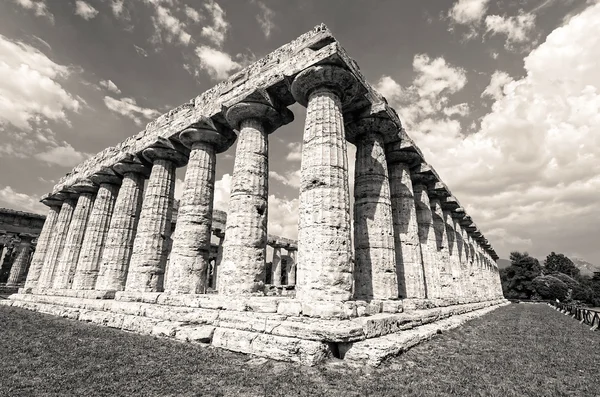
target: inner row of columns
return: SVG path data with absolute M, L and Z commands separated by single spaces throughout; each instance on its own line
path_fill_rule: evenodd
M 386 143 L 385 136 L 398 128 L 388 120 L 368 117 L 349 123 L 345 131 L 343 109 L 355 98 L 358 84 L 349 72 L 339 67 L 324 65 L 308 68 L 294 79 L 291 89 L 295 99 L 307 108 L 302 154 L 296 286 L 296 298 L 306 300 L 343 301 L 353 299 L 446 298 L 477 297 L 481 299 L 499 297 L 497 269 L 488 253 L 470 235 L 455 205 L 446 203 L 445 197 L 431 196 L 434 179 L 412 171 L 415 159 L 398 155 L 396 148 Z M 39 289 L 121 290 L 138 292 L 205 293 L 207 286 L 215 175 L 216 154 L 227 150 L 236 138 L 231 130 L 221 128 L 209 119 L 205 119 L 178 135 L 180 143 L 165 141 L 142 152 L 143 157 L 152 164 L 151 171 L 133 157 L 91 178 L 92 183 L 82 182 L 44 202 L 50 207 L 25 287 Z M 231 127 L 239 131 L 229 208 L 218 275 L 212 280 L 221 295 L 263 294 L 267 238 L 268 158 L 268 134 L 292 119 L 290 110 L 280 106 L 265 92 L 258 93 L 227 109 L 226 117 Z M 350 211 L 346 138 L 357 146 L 354 216 L 354 253 L 351 244 Z M 188 164 L 175 232 L 170 235 L 176 169 Z M 273 281 L 281 280 L 281 265 L 273 256 Z M 165 284 L 165 267 L 170 250 L 170 260 Z M 143 193 L 144 178 L 149 181 Z

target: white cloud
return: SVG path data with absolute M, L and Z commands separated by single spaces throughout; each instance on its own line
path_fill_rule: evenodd
M 170 9 L 160 4 L 160 2 L 155 2 L 155 14 L 152 19 L 155 30 L 155 35 L 153 39 L 155 41 L 159 41 L 163 39 L 167 42 L 170 43 L 174 41 L 184 45 L 189 45 L 192 36 L 186 31 L 186 24 L 172 14 Z
M 204 6 L 211 16 L 213 21 L 212 26 L 206 26 L 202 28 L 201 35 L 207 38 L 219 47 L 221 47 L 225 39 L 230 24 L 225 19 L 225 11 L 213 0 L 209 0 Z
M 461 68 L 448 65 L 444 58 L 440 57 L 432 60 L 425 54 L 420 54 L 415 56 L 413 63 L 413 68 L 418 74 L 415 80 L 414 85 L 418 93 L 422 97 L 431 96 L 435 96 L 445 91 L 449 93 L 454 93 L 462 89 L 466 84 L 467 80 L 465 70 Z
M 199 22 L 202 18 L 199 12 L 193 8 L 187 5 L 185 7 L 185 12 L 188 18 L 195 22 Z
M 444 114 L 449 117 L 453 116 L 457 116 L 464 117 L 468 115 L 470 111 L 469 105 L 466 103 L 461 103 L 456 105 L 444 108 L 443 111 Z
M 99 83 L 100 86 L 103 87 L 108 90 L 108 91 L 118 95 L 121 94 L 121 91 L 112 80 L 101 80 Z
M 495 15 L 488 15 L 485 20 L 487 32 L 493 35 L 501 34 L 506 36 L 505 48 L 509 50 L 515 49 L 515 45 L 528 42 L 533 40 L 533 35 L 535 27 L 535 15 L 532 13 L 526 13 L 520 12 L 519 15 L 510 17 Z
M 295 199 L 289 200 L 285 198 L 276 197 L 275 195 L 271 194 L 268 199 L 268 233 L 273 235 L 293 239 L 297 239 L 298 229 L 298 211 L 299 199 Z
M 48 120 L 68 122 L 66 111 L 78 111 L 80 104 L 74 97 L 63 88 L 60 82 L 68 77 L 70 69 L 54 62 L 38 50 L 24 43 L 12 41 L 4 36 L 0 35 L 0 86 L 0 124 L 8 123 L 22 129 L 31 129 L 33 122 L 38 123 Z
M 47 207 L 39 202 L 40 197 L 17 192 L 10 186 L 6 186 L 0 190 L 0 202 L 5 206 L 12 209 L 43 214 L 47 214 Z
M 465 25 L 480 23 L 487 10 L 489 0 L 458 0 L 449 11 L 448 15 L 454 23 Z
M 481 95 L 481 97 L 487 96 L 498 100 L 502 98 L 504 88 L 507 84 L 512 82 L 514 80 L 506 72 L 500 71 L 495 71 L 492 76 L 489 84 Z
M 286 160 L 289 161 L 301 161 L 301 157 L 302 155 L 301 151 L 302 147 L 301 143 L 297 142 L 291 142 L 287 144 L 287 147 L 289 151 L 287 155 L 286 156 Z
M 260 26 L 265 36 L 265 37 L 269 37 L 272 30 L 275 26 L 273 20 L 275 14 L 272 9 L 271 9 L 265 4 L 261 1 L 257 1 L 256 3 L 260 9 L 261 13 L 256 15 L 256 19 Z
M 124 8 L 124 0 L 112 0 L 110 5 L 114 16 L 119 17 L 123 14 Z
M 298 189 L 300 188 L 300 171 L 299 169 L 295 171 L 289 171 L 282 175 L 274 171 L 269 171 L 269 177 L 287 186 Z
M 375 89 L 385 97 L 390 103 L 394 103 L 400 100 L 402 93 L 402 89 L 400 85 L 394 80 L 389 76 L 384 75 L 380 79 L 375 86 Z
M 216 209 L 227 212 L 228 210 L 229 199 L 231 190 L 231 184 L 232 178 L 230 174 L 224 174 L 221 179 L 220 179 L 215 182 L 214 205 L 214 209 Z
M 496 72 L 484 95 L 495 97 L 491 112 L 482 118 L 480 130 L 474 134 L 462 135 L 458 125 L 430 123 L 425 134 L 420 128 L 409 131 L 426 156 L 455 194 L 493 245 L 505 256 L 512 250 L 528 250 L 537 257 L 551 252 L 579 251 L 583 244 L 597 256 L 589 260 L 598 262 L 600 250 L 593 244 L 600 233 L 600 226 L 597 222 L 600 182 L 600 77 L 597 71 L 600 57 L 600 35 L 589 34 L 600 27 L 600 4 L 594 4 L 548 35 L 545 42 L 532 51 L 524 60 L 526 76 L 514 81 L 501 72 Z
M 76 15 L 81 16 L 83 19 L 88 20 L 93 19 L 98 13 L 98 11 L 93 7 L 87 3 L 82 0 L 77 0 L 75 4 L 76 5 L 75 14 Z
M 36 159 L 43 161 L 49 164 L 53 164 L 65 167 L 73 167 L 91 156 L 93 154 L 80 152 L 76 150 L 67 142 L 63 142 L 63 145 L 52 147 L 45 151 L 34 155 Z
M 44 0 L 15 0 L 15 3 L 26 9 L 33 10 L 36 16 L 44 17 L 48 19 L 53 25 L 54 21 L 54 17 L 52 13 L 50 13 Z
M 240 64 L 232 59 L 230 55 L 226 53 L 208 46 L 201 46 L 196 48 L 196 54 L 200 61 L 200 68 L 208 72 L 209 76 L 214 80 L 222 80 L 228 77 L 233 72 L 241 68 Z
M 129 118 L 134 121 L 137 125 L 141 126 L 143 124 L 142 117 L 146 119 L 152 119 L 159 116 L 161 114 L 157 110 L 138 106 L 133 98 L 127 98 L 117 99 L 105 95 L 104 100 L 105 105 L 111 110 L 117 113 Z

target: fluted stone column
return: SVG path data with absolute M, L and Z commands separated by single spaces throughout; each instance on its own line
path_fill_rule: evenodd
M 468 272 L 465 243 L 463 240 L 463 235 L 464 233 L 457 217 L 463 216 L 453 212 L 451 214 L 454 233 L 456 263 L 458 267 L 460 290 L 460 296 L 463 302 L 469 301 L 470 295 L 470 289 L 468 283 Z
M 454 286 L 452 278 L 452 271 L 450 261 L 448 245 L 448 238 L 444 216 L 440 201 L 438 197 L 430 199 L 430 204 L 432 212 L 432 217 L 434 229 L 434 234 L 436 242 L 437 258 L 438 265 L 437 270 L 441 289 L 440 293 L 442 298 L 454 298 L 455 296 Z
M 456 240 L 456 232 L 452 215 L 452 211 L 445 209 L 443 211 L 443 218 L 446 229 L 446 232 L 448 244 L 449 266 L 453 293 L 454 298 L 460 301 L 463 301 L 462 278 L 461 273 L 460 256 L 458 247 L 458 243 Z
M 58 263 L 59 258 L 62 253 L 72 217 L 75 208 L 76 202 L 71 196 L 63 196 L 64 198 L 58 218 L 56 222 L 54 230 L 52 234 L 52 239 L 47 252 L 44 258 L 44 262 L 38 282 L 37 288 L 40 289 L 51 288 L 53 284 L 53 280 L 55 269 Z
M 53 282 L 53 289 L 67 289 L 71 287 L 83 242 L 87 224 L 93 207 L 94 200 L 98 187 L 90 181 L 82 181 L 72 186 L 72 189 L 79 194 L 76 205 L 65 241 L 65 245 L 62 253 L 59 259 Z
M 355 282 L 354 293 L 355 299 L 398 299 L 398 279 L 396 269 L 396 259 L 394 243 L 394 233 L 389 179 L 385 151 L 385 140 L 397 135 L 398 128 L 390 119 L 372 116 L 359 119 L 346 124 L 346 138 L 357 146 L 356 157 L 354 199 L 354 239 L 355 257 L 354 276 Z
M 235 138 L 235 134 L 229 130 L 219 131 L 211 119 L 203 119 L 201 123 L 185 130 L 179 135 L 180 141 L 191 149 L 178 212 L 176 227 L 172 237 L 173 242 L 167 275 L 168 281 L 165 286 L 165 291 L 175 293 L 205 293 L 207 286 L 207 272 L 209 268 L 211 241 L 211 232 L 214 192 L 215 178 L 216 154 L 228 150 Z
M 353 75 L 346 70 L 332 65 L 311 66 L 298 74 L 292 84 L 292 92 L 296 100 L 307 108 L 302 151 L 298 238 L 297 287 L 296 298 L 303 300 L 332 301 L 345 301 L 352 298 L 353 275 L 350 218 L 347 149 L 342 111 L 344 106 L 348 104 L 356 97 L 359 87 Z
M 282 276 L 282 268 L 281 251 L 281 247 L 277 245 L 273 246 L 272 270 L 272 275 L 271 279 L 272 281 L 272 285 L 277 286 L 281 286 L 282 284 L 281 280 Z
M 105 241 L 112 216 L 115 203 L 121 182 L 121 178 L 110 171 L 106 173 L 96 174 L 89 178 L 100 186 L 89 218 L 83 242 L 72 285 L 72 289 L 79 290 L 94 290 L 99 273 L 100 261 L 102 257 Z
M 163 290 L 163 281 L 169 246 L 168 242 L 171 232 L 171 222 L 173 206 L 176 168 L 185 165 L 188 159 L 188 152 L 184 147 L 176 146 L 170 146 L 172 142 L 165 142 L 160 146 L 145 149 L 142 154 L 153 163 L 152 170 L 146 187 L 136 236 L 134 242 L 126 284 L 125 291 L 138 292 L 159 292 Z
M 20 234 L 19 236 L 21 240 L 18 244 L 17 253 L 6 285 L 9 287 L 18 285 L 24 280 L 30 257 L 32 246 L 32 242 L 36 235 L 26 234 Z
M 233 105 L 227 110 L 226 116 L 231 127 L 239 131 L 226 226 L 223 254 L 220 270 L 218 289 L 220 294 L 229 295 L 260 293 L 264 292 L 265 272 L 265 261 L 267 238 L 268 204 L 268 135 L 281 125 L 293 120 L 293 116 L 289 110 L 281 107 L 266 93 L 258 92 L 241 102 Z
M 296 249 L 288 248 L 287 251 L 288 257 L 288 261 L 286 265 L 287 277 L 287 285 L 292 286 L 296 286 Z
M 36 288 L 39 280 L 44 262 L 44 259 L 50 247 L 55 225 L 59 216 L 62 203 L 58 200 L 42 199 L 41 202 L 50 207 L 49 209 L 43 226 L 39 236 L 38 236 L 36 249 L 31 260 L 26 281 L 24 286 L 26 290 L 30 290 Z
M 122 291 L 125 287 L 131 257 L 142 206 L 144 183 L 150 172 L 150 168 L 144 165 L 138 160 L 133 157 L 128 160 L 113 165 L 113 170 L 123 178 L 115 203 L 113 212 L 105 241 L 99 268 L 98 277 L 95 290 L 112 291 Z
M 441 282 L 439 274 L 439 267 L 437 251 L 437 244 L 434 227 L 432 211 L 426 185 L 417 181 L 413 186 L 415 199 L 419 238 L 425 278 L 426 292 L 427 298 L 441 298 Z
M 15 245 L 16 243 L 13 237 L 10 242 L 7 246 L 3 256 L 1 260 L 0 273 L 0 282 L 5 283 L 8 279 L 10 277 L 10 273 L 14 262 L 15 252 Z
M 223 255 L 223 246 L 225 234 L 219 229 L 213 229 L 213 232 L 219 239 L 217 254 L 217 256 L 214 262 L 213 271 L 213 275 L 211 287 L 213 290 L 217 290 L 220 267 Z

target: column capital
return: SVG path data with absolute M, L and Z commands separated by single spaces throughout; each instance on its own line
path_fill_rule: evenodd
M 75 183 L 71 186 L 71 190 L 72 189 L 79 194 L 86 193 L 94 193 L 98 191 L 99 187 L 99 186 L 95 184 L 90 180 L 80 180 Z
M 234 131 L 229 128 L 226 128 L 215 122 L 211 119 L 206 117 L 201 117 L 200 121 L 191 125 L 179 134 L 179 140 L 186 146 L 191 149 L 194 143 L 199 142 L 203 142 L 212 145 L 214 148 L 216 153 L 221 153 L 229 149 L 237 137 Z
M 165 160 L 172 161 L 176 167 L 182 167 L 187 164 L 189 157 L 189 149 L 182 144 L 174 142 L 164 138 L 160 138 L 154 145 L 143 150 L 142 154 L 145 159 L 153 163 L 157 160 Z
M 385 144 L 397 140 L 399 128 L 391 119 L 376 115 L 368 115 L 370 116 L 360 117 L 345 124 L 345 130 L 346 138 L 349 142 L 354 143 L 359 139 L 369 133 L 377 133 L 381 135 Z
M 142 162 L 138 156 L 133 154 L 129 154 L 126 158 L 117 163 L 112 166 L 112 170 L 118 175 L 123 176 L 127 173 L 131 173 L 140 174 L 144 176 L 144 178 L 148 178 L 151 171 L 151 167 L 146 164 Z
M 123 182 L 122 181 L 121 177 L 115 174 L 111 169 L 107 169 L 95 174 L 90 176 L 90 180 L 98 185 L 104 184 L 119 185 Z
M 31 244 L 32 242 L 37 236 L 36 234 L 26 233 L 20 233 L 19 236 L 21 243 L 25 242 L 26 243 Z
M 240 130 L 242 121 L 252 119 L 259 120 L 268 135 L 281 126 L 289 123 L 293 121 L 294 117 L 293 113 L 284 106 L 279 103 L 276 98 L 264 90 L 257 90 L 241 100 L 237 98 L 233 101 L 224 105 L 225 111 L 225 116 L 227 121 L 233 129 Z
M 351 103 L 363 88 L 353 74 L 348 70 L 338 66 L 326 64 L 327 65 L 318 65 L 309 67 L 298 74 L 294 79 L 291 85 L 291 93 L 297 102 L 306 107 L 308 104 L 308 100 L 311 94 L 317 90 L 326 88 L 336 93 L 339 97 L 343 107 Z
M 438 177 L 434 170 L 427 163 L 422 162 L 415 166 L 411 168 L 411 179 L 414 185 L 420 184 L 424 185 L 428 188 L 433 187 L 435 183 L 439 181 Z

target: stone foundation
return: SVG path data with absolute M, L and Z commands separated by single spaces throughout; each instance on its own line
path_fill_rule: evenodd
M 413 300 L 397 301 L 393 306 L 383 302 L 371 302 L 349 301 L 342 304 L 319 302 L 304 302 L 284 297 L 252 297 L 238 298 L 201 294 L 176 295 L 165 293 L 143 293 L 61 290 L 46 290 L 44 295 L 19 293 L 10 296 L 8 300 L 0 301 L 0 305 L 11 306 L 148 335 L 173 338 L 182 341 L 203 343 L 233 351 L 279 360 L 297 362 L 307 365 L 314 365 L 333 357 L 342 359 L 353 365 L 377 365 L 387 357 L 396 355 L 443 330 L 447 330 L 508 303 L 505 299 L 445 306 L 443 301 Z

